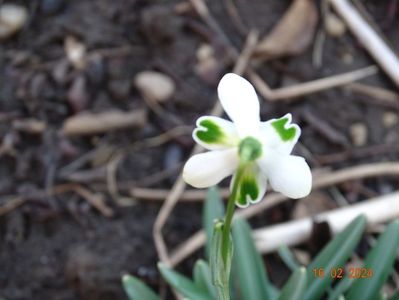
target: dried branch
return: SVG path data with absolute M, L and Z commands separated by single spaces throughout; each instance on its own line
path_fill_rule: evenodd
M 345 226 L 358 216 L 362 214 L 366 216 L 369 225 L 383 223 L 399 217 L 399 192 L 395 192 L 387 195 L 371 199 L 361 203 L 337 209 L 311 217 L 291 221 L 261 229 L 254 230 L 253 235 L 258 250 L 262 253 L 267 253 L 275 251 L 279 246 L 283 245 L 290 246 L 297 245 L 309 239 L 312 230 L 313 220 L 320 222 L 324 221 L 328 222 L 333 234 L 336 234 L 343 230 Z
M 361 16 L 353 6 L 346 0 L 330 0 L 330 2 L 337 12 L 345 21 L 352 32 L 383 69 L 398 87 L 399 85 L 399 61 L 396 55 L 386 44 L 383 40 Z

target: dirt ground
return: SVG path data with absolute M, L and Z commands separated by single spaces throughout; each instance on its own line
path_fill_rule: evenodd
M 123 207 L 110 195 L 107 184 L 107 165 L 121 148 L 126 150 L 117 167 L 116 177 L 120 195 L 128 198 L 130 187 L 170 189 L 193 145 L 189 131 L 157 146 L 134 147 L 143 139 L 157 136 L 180 125 L 193 126 L 196 118 L 209 112 L 215 102 L 215 88 L 222 74 L 231 71 L 232 64 L 225 59 L 225 54 L 214 32 L 192 11 L 176 13 L 176 1 L 102 0 L 33 0 L 12 2 L 28 7 L 28 20 L 20 33 L 0 43 L 0 135 L 2 140 L 0 153 L 0 206 L 20 197 L 24 199 L 24 204 L 0 216 L 0 299 L 14 300 L 21 299 L 125 299 L 120 282 L 121 274 L 128 272 L 141 278 L 155 289 L 159 287 L 159 275 L 156 269 L 157 256 L 152 237 L 152 226 L 160 206 L 159 202 L 125 200 Z M 328 167 L 334 169 L 376 161 L 390 161 L 399 159 L 399 124 L 397 120 L 398 107 L 340 88 L 304 96 L 296 101 L 262 102 L 262 119 L 267 119 L 291 112 L 303 130 L 301 145 L 295 151 L 307 157 L 313 167 Z M 313 63 L 314 42 L 302 53 L 291 57 L 274 59 L 259 66 L 256 70 L 271 87 L 278 87 L 354 70 L 375 63 L 349 32 L 337 38 L 326 35 L 322 51 L 322 65 L 316 68 Z M 146 110 L 147 120 L 141 126 L 95 135 L 72 137 L 62 134 L 62 126 L 67 118 L 85 111 L 103 112 L 111 109 L 130 111 Z M 279 21 L 291 2 L 287 0 L 236 0 L 235 4 L 245 29 L 258 28 L 262 38 Z M 156 70 L 172 78 L 176 86 L 173 97 L 161 104 L 164 113 L 157 113 L 150 109 L 132 81 L 143 70 Z M 168 244 L 172 249 L 201 227 L 201 204 L 178 204 L 164 231 Z M 396 9 L 397 1 L 360 1 L 397 52 L 399 43 L 399 18 Z M 398 179 L 379 178 L 342 184 L 338 189 L 351 203 L 398 189 Z M 226 9 L 226 1 L 208 1 L 210 11 L 235 47 L 242 49 L 246 33 L 240 32 Z M 66 39 L 71 38 L 86 46 L 88 63 L 82 68 L 73 67 L 67 60 L 64 47 Z M 271 209 L 252 220 L 254 226 L 284 221 L 291 217 L 294 202 Z M 197 67 L 197 51 L 204 42 L 213 46 L 217 63 L 210 71 L 199 73 Z M 376 76 L 363 79 L 363 83 L 393 90 L 395 85 L 380 71 Z M 78 189 L 82 187 L 93 195 L 103 194 L 106 207 L 94 208 Z M 75 183 L 70 192 L 46 194 L 58 185 Z M 44 126 L 36 130 L 26 124 L 26 119 L 34 119 Z M 360 141 L 352 137 L 358 127 L 366 134 Z M 191 258 L 180 267 L 182 271 L 189 272 L 192 262 Z M 330 190 L 319 192 L 332 201 Z M 280 277 L 272 272 L 271 277 L 278 283 Z M 320 17 L 317 28 L 321 28 Z

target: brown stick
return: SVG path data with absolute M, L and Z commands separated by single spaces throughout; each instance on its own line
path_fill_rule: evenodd
M 14 210 L 19 207 L 25 203 L 26 203 L 27 199 L 25 199 L 25 198 L 17 196 L 5 201 L 7 202 L 2 206 L 0 208 L 0 216 L 2 216 Z
M 346 0 L 330 0 L 330 2 L 339 15 L 343 18 L 352 32 L 383 69 L 398 87 L 399 85 L 399 61 L 396 55 L 386 44 L 383 40 L 361 16 L 353 6 Z
M 399 94 L 395 92 L 382 88 L 368 85 L 359 83 L 352 83 L 345 86 L 344 87 L 345 89 L 374 98 L 378 99 L 382 101 L 386 101 L 387 104 L 394 104 L 398 105 L 399 103 Z
M 342 231 L 346 225 L 358 216 L 362 214 L 366 216 L 368 225 L 374 225 L 383 223 L 399 217 L 399 192 L 395 192 L 390 194 L 377 197 L 348 206 L 343 207 L 309 217 L 293 220 L 263 228 L 253 231 L 253 236 L 258 250 L 262 253 L 269 253 L 274 251 L 282 245 L 293 246 L 301 243 L 310 238 L 313 220 L 322 221 L 326 221 L 330 226 L 332 233 L 336 234 Z

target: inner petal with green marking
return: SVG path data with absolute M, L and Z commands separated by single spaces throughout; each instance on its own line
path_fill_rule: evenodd
M 254 163 L 249 163 L 243 171 L 244 173 L 241 178 L 240 182 L 238 182 L 238 187 L 236 200 L 236 204 L 240 207 L 246 207 L 251 203 L 255 203 L 259 201 L 263 196 L 266 190 L 266 179 L 260 172 L 258 166 Z
M 201 117 L 197 122 L 197 127 L 194 131 L 194 138 L 200 142 L 204 145 L 214 147 L 223 147 L 236 146 L 238 143 L 238 137 L 235 131 L 235 127 L 231 122 L 215 117 Z
M 290 141 L 294 139 L 297 133 L 297 128 L 289 123 L 290 121 L 289 117 L 285 116 L 272 122 L 271 124 L 272 126 L 276 131 L 280 137 L 284 142 Z

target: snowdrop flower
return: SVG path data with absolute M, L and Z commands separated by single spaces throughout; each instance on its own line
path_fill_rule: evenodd
M 204 116 L 199 118 L 196 123 L 197 127 L 193 132 L 193 137 L 196 142 L 210 151 L 205 153 L 195 155 L 188 160 L 184 167 L 183 178 L 189 184 L 198 188 L 203 188 L 215 185 L 228 176 L 233 175 L 233 183 L 239 169 L 241 171 L 236 191 L 236 206 L 245 207 L 262 199 L 266 191 L 267 180 L 273 189 L 291 198 L 301 198 L 310 194 L 312 179 L 311 171 L 304 158 L 290 154 L 301 133 L 299 126 L 291 123 L 292 118 L 290 113 L 278 119 L 261 122 L 259 114 L 259 101 L 253 86 L 245 79 L 235 74 L 229 73 L 222 78 L 218 86 L 218 95 L 224 110 L 233 122 L 213 116 Z

